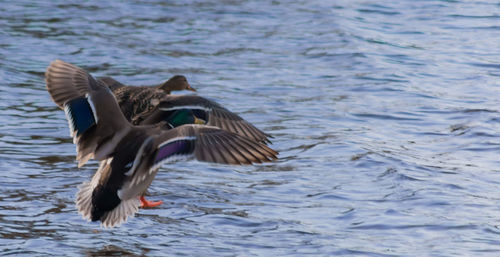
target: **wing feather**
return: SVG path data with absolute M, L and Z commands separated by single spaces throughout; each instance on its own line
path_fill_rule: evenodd
M 89 86 L 93 79 L 90 76 L 90 75 L 81 69 L 71 64 L 58 60 L 54 60 L 49 66 L 45 74 L 46 80 L 46 87 L 51 96 L 53 101 L 62 109 L 67 101 L 84 96 L 89 92 Z
M 88 73 L 84 70 L 76 66 L 60 60 L 55 60 L 49 65 L 45 74 L 46 80 L 46 87 L 51 96 L 52 100 L 61 108 L 65 109 L 73 138 L 73 142 L 77 145 L 77 158 L 80 167 L 89 159 L 94 158 L 101 160 L 107 158 L 113 151 L 120 139 L 130 130 L 130 126 L 122 115 L 114 96 L 108 88 L 98 82 Z
M 233 143 L 230 139 L 229 141 L 227 135 L 221 135 L 220 138 L 226 143 L 222 144 L 221 144 L 224 149 L 228 154 L 228 158 L 230 159 L 230 164 L 247 164 L 252 163 L 247 161 L 236 148 L 235 150 Z
M 157 138 L 158 150 L 154 158 L 154 162 L 158 163 L 175 155 L 193 155 L 197 160 L 201 161 L 230 164 L 246 164 L 268 162 L 276 159 L 277 152 L 262 143 L 250 140 L 238 134 L 223 130 L 219 128 L 202 125 L 182 125 L 182 126 L 163 132 Z M 173 147 L 174 142 L 182 142 L 192 141 L 192 147 Z M 171 145 L 166 155 L 165 147 L 169 144 Z
M 217 103 L 199 96 L 193 95 L 166 95 L 161 101 L 156 109 L 144 114 L 137 113 L 134 115 L 141 116 L 133 118 L 133 120 L 141 120 L 140 124 L 148 125 L 157 123 L 167 118 L 167 117 L 173 110 L 184 109 L 196 110 L 198 112 L 202 112 L 206 119 L 207 125 L 215 126 L 228 131 L 239 134 L 253 140 L 261 142 L 270 142 L 268 138 L 270 136 L 257 128 L 236 114 L 217 104 Z
M 276 159 L 277 152 L 262 143 L 250 140 L 238 134 L 223 130 L 219 128 L 202 125 L 184 125 L 164 132 L 157 137 L 158 151 L 155 157 L 155 164 L 162 160 L 181 152 L 186 155 L 191 154 L 198 160 L 202 161 L 229 164 L 246 164 L 268 162 Z M 194 147 L 188 148 L 171 148 L 169 154 L 165 154 L 163 149 L 167 143 L 172 144 L 175 142 L 185 141 L 187 140 L 192 141 Z
M 212 142 L 213 147 L 212 148 L 212 149 L 214 153 L 218 158 L 218 163 L 222 163 L 231 164 L 231 162 L 227 156 L 224 150 L 224 144 L 219 141 L 216 133 L 208 136 Z

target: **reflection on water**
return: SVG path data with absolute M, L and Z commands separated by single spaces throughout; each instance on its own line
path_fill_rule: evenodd
M 75 4 L 59 1 L 41 2 L 11 2 L 0 5 L 0 145 L 0 253 L 15 255 L 155 255 L 368 255 L 373 256 L 436 255 L 495 255 L 499 250 L 499 139 L 498 79 L 500 74 L 498 46 L 500 6 L 496 2 L 442 1 L 401 1 L 373 4 L 357 1 L 267 1 L 229 1 L 219 2 L 186 1 L 86 2 Z M 82 219 L 75 209 L 74 198 L 78 185 L 89 178 L 97 167 L 95 161 L 78 170 L 64 114 L 51 101 L 45 89 L 43 74 L 48 63 L 56 57 L 84 67 L 97 76 L 112 76 L 127 84 L 143 85 L 160 83 L 174 74 L 184 74 L 201 95 L 215 100 L 274 136 L 273 147 L 280 151 L 280 160 L 272 164 L 238 167 L 191 162 L 165 166 L 150 189 L 152 199 L 165 201 L 159 208 L 140 210 L 136 217 L 118 229 L 103 229 Z

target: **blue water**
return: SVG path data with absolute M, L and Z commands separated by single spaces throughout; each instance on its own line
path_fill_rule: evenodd
M 500 5 L 495 1 L 238 1 L 183 1 L 127 1 L 69 3 L 65 1 L 3 1 L 0 5 L 0 198 L 0 255 L 42 255 L 259 256 L 306 255 L 405 256 L 500 256 Z M 45 89 L 43 74 L 49 62 L 57 58 L 82 66 L 96 76 L 111 76 L 126 84 L 141 85 L 160 83 L 176 73 L 185 75 L 199 95 L 215 100 L 275 137 L 272 147 L 280 151 L 280 159 L 272 164 L 241 167 L 209 164 L 192 161 L 164 166 L 150 188 L 150 200 L 163 200 L 164 204 L 157 208 L 139 211 L 135 218 L 116 229 L 103 229 L 82 219 L 76 211 L 74 201 L 78 185 L 89 178 L 97 168 L 96 161 L 78 169 L 64 114 L 54 105 Z

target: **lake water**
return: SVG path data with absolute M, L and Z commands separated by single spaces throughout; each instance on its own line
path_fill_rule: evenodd
M 229 1 L 128 1 L 69 3 L 65 1 L 3 1 L 0 5 L 0 184 L 0 255 L 43 255 L 258 256 L 309 255 L 400 256 L 499 256 L 500 251 L 500 6 L 497 1 Z M 150 188 L 150 200 L 163 200 L 165 204 L 153 209 L 143 209 L 127 223 L 116 229 L 102 229 L 98 223 L 88 223 L 77 213 L 74 201 L 78 185 L 91 177 L 98 165 L 94 160 L 79 170 L 64 114 L 51 100 L 45 89 L 44 72 L 49 62 L 57 58 L 82 66 L 96 76 L 111 76 L 126 84 L 141 85 L 160 83 L 176 73 L 185 75 L 199 95 L 215 100 L 275 137 L 272 146 L 280 152 L 280 160 L 270 164 L 240 167 L 202 163 L 194 161 L 165 165 Z

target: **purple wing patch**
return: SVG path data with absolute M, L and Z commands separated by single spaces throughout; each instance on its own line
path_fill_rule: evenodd
M 170 142 L 168 142 L 160 146 L 157 151 L 154 161 L 154 165 L 155 165 L 169 158 L 170 157 L 178 155 L 189 155 L 193 153 L 194 149 L 194 138 L 191 138 L 187 139 L 181 139 Z

